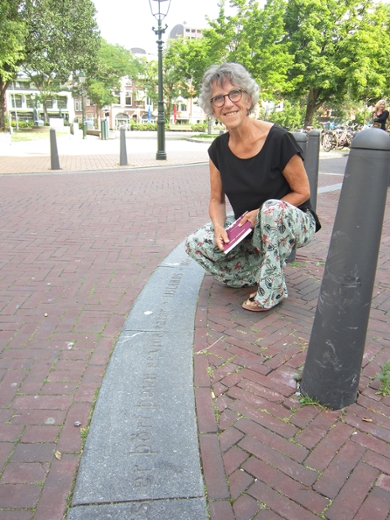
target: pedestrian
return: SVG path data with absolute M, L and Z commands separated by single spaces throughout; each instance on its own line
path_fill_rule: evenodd
M 388 122 L 389 112 L 386 108 L 386 104 L 384 99 L 378 101 L 373 110 L 372 115 L 373 127 L 379 128 L 386 131 Z
M 211 190 L 209 206 L 210 222 L 188 237 L 186 241 L 186 252 L 220 281 L 231 287 L 257 286 L 257 290 L 241 306 L 250 311 L 268 311 L 288 296 L 283 269 L 287 259 L 294 247 L 301 247 L 309 243 L 321 226 L 310 202 L 310 190 L 308 178 L 304 168 L 300 148 L 291 134 L 277 124 L 252 118 L 251 114 L 258 101 L 259 87 L 244 67 L 236 62 L 213 66 L 204 74 L 199 100 L 199 104 L 208 115 L 212 115 L 225 125 L 227 132 L 216 138 L 209 149 L 210 186 Z M 246 212 L 240 223 L 249 222 L 254 230 L 226 255 L 223 248 L 228 242 L 226 227 Z M 226 215 L 226 197 L 233 208 L 234 215 Z

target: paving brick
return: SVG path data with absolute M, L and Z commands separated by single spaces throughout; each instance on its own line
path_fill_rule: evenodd
M 342 423 L 337 423 L 334 428 L 330 429 L 327 435 L 322 439 L 314 450 L 309 455 L 305 462 L 307 466 L 320 471 L 324 471 L 336 454 L 344 444 L 351 436 L 354 430 L 349 426 Z
M 11 424 L 20 424 L 41 425 L 45 424 L 50 425 L 56 424 L 61 425 L 65 418 L 66 412 L 63 410 L 48 410 L 26 409 L 21 409 L 14 413 L 10 421 Z
M 38 426 L 32 425 L 28 425 L 25 429 L 21 438 L 21 442 L 26 444 L 29 443 L 54 443 L 59 435 L 60 430 L 59 426 L 46 425 Z
M 7 460 L 14 449 L 14 444 L 11 442 L 0 442 L 0 471 L 1 473 L 1 469 Z
M 297 442 L 310 449 L 313 449 L 325 436 L 330 430 L 336 422 L 338 418 L 339 413 L 335 412 L 328 412 L 317 415 L 313 420 L 302 432 L 297 435 L 295 439 Z
M 264 398 L 269 402 L 282 403 L 284 400 L 284 396 L 279 393 L 254 382 L 250 380 L 244 378 L 236 385 L 242 389 Z
M 290 438 L 294 437 L 298 430 L 293 426 L 268 414 L 249 405 L 240 401 L 235 401 L 230 408 L 234 411 L 242 415 L 247 418 L 251 419 L 258 423 L 267 428 L 271 431 L 277 433 L 283 437 Z
M 233 508 L 236 518 L 240 518 L 242 520 L 248 520 L 252 518 L 258 511 L 260 507 L 256 500 L 254 500 L 251 496 L 244 494 L 239 497 L 233 504 Z
M 21 484 L 25 483 L 28 484 L 33 483 L 44 482 L 46 478 L 47 473 L 41 463 L 9 463 L 6 467 L 3 474 L 1 479 L 1 483 L 16 484 Z
M 353 519 L 357 513 L 366 496 L 369 492 L 378 476 L 379 472 L 373 468 L 362 463 L 358 463 L 355 469 L 349 477 L 343 488 L 335 499 L 331 506 L 326 513 L 326 517 L 330 520 L 339 520 L 340 518 Z
M 41 492 L 41 486 L 34 484 L 2 484 L 0 487 L 0 503 L 2 508 L 13 508 L 27 509 L 35 507 L 39 499 Z
M 238 468 L 240 467 L 243 462 L 247 459 L 249 455 L 245 452 L 240 449 L 236 446 L 233 447 L 223 454 L 223 461 L 225 469 L 226 474 L 229 475 Z
M 196 388 L 195 391 L 195 395 L 196 405 L 198 413 L 198 428 L 200 432 L 207 433 L 212 433 L 217 431 L 217 426 L 216 419 L 214 414 L 213 405 L 210 388 Z
M 236 520 L 232 507 L 229 501 L 210 501 L 209 504 L 210 516 L 210 520 Z
M 273 448 L 282 453 L 300 462 L 305 460 L 309 453 L 307 449 L 278 435 L 264 427 L 252 421 L 245 419 L 241 419 L 236 422 L 235 427 L 242 432 L 262 442 L 271 448 Z
M 290 411 L 285 408 L 277 403 L 269 402 L 268 400 L 254 394 L 250 392 L 245 391 L 240 388 L 235 387 L 230 389 L 227 395 L 233 399 L 237 399 L 250 405 L 260 409 L 265 410 L 270 414 L 276 417 L 281 419 L 285 419 L 290 416 Z
M 252 495 L 254 498 L 281 516 L 284 520 L 316 520 L 317 516 L 285 497 L 262 482 L 257 481 L 252 485 L 248 491 L 248 494 Z
M 207 371 L 208 363 L 208 359 L 206 355 L 194 355 L 194 383 L 195 387 L 210 387 L 210 377 Z
M 6 511 L 4 510 L 0 510 L 0 520 L 31 520 L 32 518 L 33 512 L 23 511 L 19 509 L 15 509 L 17 510 L 10 510 Z
M 239 416 L 239 414 L 229 409 L 225 409 L 221 414 L 219 418 L 218 425 L 220 430 L 224 430 L 234 425 L 237 420 Z
M 382 475 L 384 474 L 380 475 L 377 481 L 377 486 L 389 492 L 390 492 L 390 476 L 388 475 Z
M 320 515 L 328 506 L 330 501 L 318 493 L 315 493 L 310 486 L 305 486 L 296 480 L 291 478 L 281 471 L 268 465 L 257 459 L 252 457 L 243 464 L 243 469 L 260 481 L 297 503 L 316 514 Z
M 262 509 L 259 513 L 254 519 L 255 520 L 283 520 L 281 516 L 278 515 L 272 511 L 268 509 Z
M 0 422 L 0 442 L 14 442 L 18 440 L 21 434 L 23 429 L 21 425 L 1 424 Z
M 365 520 L 369 518 L 371 520 L 384 520 L 387 518 L 390 511 L 390 493 L 384 490 L 379 487 L 374 487 L 363 504 L 354 518 L 354 520 Z
M 56 445 L 52 443 L 45 443 L 41 444 L 39 443 L 27 444 L 21 443 L 16 446 L 11 458 L 11 462 L 23 462 L 27 463 L 38 462 L 49 462 L 53 459 L 54 453 L 56 450 Z
M 238 443 L 239 447 L 275 468 L 277 468 L 282 472 L 300 482 L 306 486 L 310 486 L 317 480 L 317 473 L 303 466 L 281 453 L 252 438 L 247 436 Z
M 203 472 L 208 492 L 208 496 L 210 500 L 226 499 L 230 497 L 229 491 L 227 487 L 226 480 L 221 453 L 217 436 L 213 434 L 200 434 L 200 449 L 203 468 Z
M 79 459 L 78 455 L 71 455 L 63 454 L 61 460 L 54 459 L 53 463 L 51 467 L 36 510 L 35 517 L 41 520 L 48 520 L 61 519 L 67 504 L 67 497 L 72 489 L 74 476 L 76 471 Z
M 365 449 L 351 442 L 345 445 L 334 458 L 327 468 L 313 487 L 317 491 L 330 498 L 335 498 L 364 454 L 365 453 Z
M 253 483 L 253 477 L 241 469 L 240 469 L 233 472 L 229 477 L 229 485 L 231 497 L 235 500 Z
M 222 453 L 226 451 L 239 441 L 244 435 L 243 433 L 234 427 L 230 427 L 226 429 L 219 435 L 219 440 Z

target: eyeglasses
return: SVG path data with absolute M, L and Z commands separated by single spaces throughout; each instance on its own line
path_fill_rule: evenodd
M 241 89 L 233 89 L 235 90 L 231 90 L 228 94 L 224 95 L 221 94 L 214 97 L 210 100 L 214 107 L 218 108 L 222 107 L 225 103 L 225 98 L 228 97 L 233 103 L 237 103 L 241 99 L 242 95 L 242 93 L 247 91 L 245 91 Z

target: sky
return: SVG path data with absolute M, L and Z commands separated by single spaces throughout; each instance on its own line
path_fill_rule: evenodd
M 149 53 L 157 53 L 156 34 L 152 30 L 152 26 L 157 27 L 157 22 L 150 12 L 149 0 L 93 0 L 98 12 L 96 18 L 103 38 L 112 44 L 118 44 L 128 49 L 135 47 L 143 48 Z M 216 19 L 219 13 L 218 0 L 172 0 L 168 14 L 162 23 L 164 28 L 167 23 L 168 27 L 163 37 L 164 42 L 175 25 L 185 22 L 191 27 L 202 28 L 207 27 L 206 14 L 212 19 Z M 229 13 L 229 8 L 225 7 L 226 12 Z M 157 5 L 156 0 L 151 1 Z

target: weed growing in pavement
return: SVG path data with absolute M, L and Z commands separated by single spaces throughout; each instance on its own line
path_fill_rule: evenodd
M 299 400 L 300 404 L 304 405 L 302 406 L 308 405 L 312 405 L 320 407 L 322 409 L 326 409 L 326 407 L 325 406 L 320 404 L 319 402 L 314 400 L 308 396 L 302 396 Z
M 214 375 L 214 371 L 213 370 L 209 365 L 206 370 L 210 377 L 212 379 Z
M 380 366 L 381 372 L 377 373 L 376 376 L 380 381 L 380 387 L 379 391 L 376 392 L 376 394 L 380 394 L 384 396 L 389 395 L 390 395 L 390 360 L 389 360 L 382 366 Z
M 295 267 L 304 267 L 305 265 L 305 263 L 297 262 L 293 262 L 289 264 L 290 266 Z

